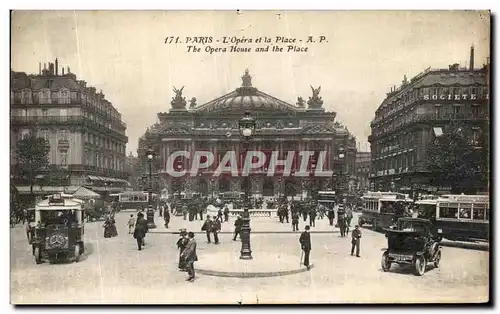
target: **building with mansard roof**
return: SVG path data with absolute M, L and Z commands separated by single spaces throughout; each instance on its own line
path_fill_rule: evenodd
M 182 97 L 182 88 L 173 98 L 169 112 L 158 113 L 158 123 L 150 127 L 138 142 L 138 156 L 144 164 L 146 151 L 150 146 L 157 154 L 154 164 L 154 171 L 160 183 L 160 188 L 171 194 L 179 191 L 198 192 L 204 195 L 213 195 L 224 192 L 240 192 L 250 189 L 253 196 L 275 196 L 280 195 L 306 197 L 313 189 L 345 191 L 350 179 L 347 174 L 355 170 L 356 140 L 343 125 L 335 121 L 336 112 L 325 112 L 323 101 L 319 95 L 320 88 L 313 90 L 313 95 L 307 102 L 299 96 L 296 104 L 291 104 L 262 91 L 252 85 L 252 78 L 247 70 L 242 77 L 242 85 L 235 90 L 203 104 L 198 104 L 195 98 L 188 101 Z M 334 171 L 330 177 L 307 176 L 301 177 L 294 176 L 299 166 L 299 159 L 294 159 L 290 176 L 283 176 L 283 168 L 277 167 L 275 175 L 267 176 L 268 163 L 272 151 L 279 151 L 279 159 L 283 161 L 287 152 L 307 151 L 315 151 L 309 167 L 316 167 L 318 152 L 325 151 L 326 157 L 323 169 Z M 252 170 L 249 176 L 233 176 L 229 172 L 214 176 L 214 172 L 227 151 L 235 151 L 241 166 L 246 149 L 261 151 L 266 155 L 266 163 L 259 169 Z M 212 166 L 190 175 L 192 160 L 188 158 L 175 160 L 174 169 L 188 171 L 185 176 L 178 178 L 171 176 L 167 170 L 167 160 L 172 153 L 178 151 L 191 151 L 212 151 L 215 160 Z M 239 133 L 238 122 L 248 110 L 256 121 L 256 131 L 247 148 Z
M 408 81 L 405 76 L 400 87 L 393 87 L 376 111 L 375 116 L 371 123 L 371 134 L 368 139 L 371 145 L 372 171 L 370 178 L 372 190 L 411 192 L 421 194 L 449 193 L 451 188 L 447 186 L 437 186 L 432 175 L 426 167 L 428 146 L 439 137 L 459 125 L 461 129 L 477 147 L 489 152 L 489 65 L 474 69 L 474 50 L 472 46 L 470 54 L 469 68 L 463 68 L 456 64 L 450 65 L 448 69 L 428 69 Z M 473 191 L 487 191 L 487 181 L 481 186 L 471 187 Z
M 78 80 L 68 67 L 66 73 L 64 68 L 59 69 L 58 59 L 42 68 L 39 63 L 39 74 L 29 74 L 11 71 L 10 119 L 11 157 L 11 169 L 14 174 L 19 171 L 15 153 L 17 142 L 32 131 L 49 141 L 51 148 L 49 155 L 50 169 L 61 168 L 67 170 L 67 180 L 60 185 L 84 185 L 101 194 L 121 191 L 129 184 L 126 180 L 128 176 L 124 171 L 125 155 L 125 147 L 128 139 L 125 133 L 126 127 L 118 110 L 106 99 L 104 94 L 89 86 L 82 80 Z M 42 184 L 44 175 L 40 174 L 39 178 Z

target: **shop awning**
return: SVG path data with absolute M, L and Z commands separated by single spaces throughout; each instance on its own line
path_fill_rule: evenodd
M 100 195 L 82 186 L 83 187 L 78 188 L 73 195 L 73 197 L 79 198 L 82 199 L 92 199 L 99 198 L 100 196 Z

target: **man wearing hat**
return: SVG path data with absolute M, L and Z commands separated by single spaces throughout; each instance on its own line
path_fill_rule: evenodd
M 187 237 L 187 233 L 186 229 L 180 229 L 180 237 L 178 241 L 177 242 L 177 246 L 179 250 L 179 261 L 178 266 L 179 270 L 185 271 L 186 269 L 186 263 L 187 262 L 182 259 L 182 254 L 184 251 L 189 241 Z
M 189 241 L 186 247 L 186 248 L 181 255 L 181 256 L 186 262 L 186 266 L 189 276 L 186 280 L 191 282 L 194 281 L 195 277 L 194 262 L 198 260 L 196 250 L 196 246 L 197 246 L 196 242 L 194 238 L 194 233 L 189 231 L 188 235 Z
M 201 228 L 201 231 L 205 231 L 206 232 L 207 240 L 208 243 L 211 243 L 211 239 L 210 234 L 212 231 L 212 222 L 210 219 L 210 215 L 207 215 L 206 219 L 204 223 Z
M 234 228 L 235 226 L 233 241 L 236 241 L 237 236 L 240 235 L 240 240 L 241 238 L 241 232 L 242 220 L 240 215 L 238 213 L 237 218 L 234 223 Z
M 142 250 L 142 246 L 144 246 L 144 238 L 146 234 L 147 231 L 144 227 L 143 219 L 143 215 L 142 213 L 138 213 L 137 218 L 137 220 L 135 224 L 135 229 L 133 235 L 133 237 L 137 240 L 138 250 Z
M 352 239 L 351 244 L 352 242 L 351 253 L 351 257 L 354 253 L 355 247 L 356 249 L 356 256 L 359 257 L 360 257 L 360 239 L 362 234 L 360 228 L 359 230 L 359 225 L 356 225 L 354 230 L 352 232 Z
M 221 221 L 222 217 L 221 215 L 220 220 L 217 216 L 213 216 L 212 225 L 212 229 L 214 240 L 214 244 L 219 244 L 219 241 L 218 234 L 221 229 Z
M 311 244 L 310 231 L 309 233 L 310 228 L 309 226 L 305 226 L 305 230 L 300 236 L 299 241 L 301 245 L 301 248 L 304 252 L 304 266 L 306 266 L 308 270 L 310 269 L 309 258 L 311 248 Z

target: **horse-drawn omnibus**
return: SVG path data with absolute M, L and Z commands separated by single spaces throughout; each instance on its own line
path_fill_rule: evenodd
M 489 240 L 489 211 L 490 209 L 489 196 L 485 195 L 444 195 L 434 199 L 421 200 L 416 202 L 420 217 L 428 219 L 433 222 L 443 238 L 456 241 L 464 241 Z
M 371 224 L 373 230 L 388 228 L 398 221 L 396 220 L 401 217 L 410 216 L 409 207 L 413 204 L 413 200 L 409 198 L 407 194 L 392 192 L 368 192 L 362 197 L 363 199 L 364 207 L 361 215 L 358 220 L 358 224 L 361 226 L 364 224 Z

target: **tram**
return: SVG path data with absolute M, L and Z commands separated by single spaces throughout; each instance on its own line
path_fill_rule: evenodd
M 368 192 L 363 195 L 363 207 L 362 214 L 358 220 L 358 224 L 361 226 L 365 224 L 370 224 L 374 230 L 378 230 L 388 228 L 396 223 L 399 218 L 407 216 L 412 216 L 408 209 L 413 205 L 413 200 L 406 194 L 391 192 Z
M 419 217 L 425 218 L 431 220 L 434 224 L 443 238 L 454 241 L 489 241 L 489 218 L 490 204 L 488 195 L 453 195 L 449 194 L 433 199 L 422 200 L 415 202 L 419 213 Z

